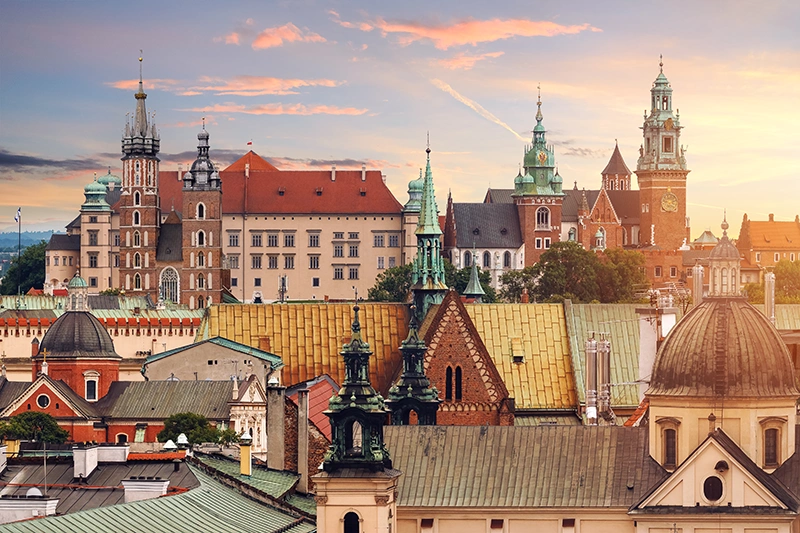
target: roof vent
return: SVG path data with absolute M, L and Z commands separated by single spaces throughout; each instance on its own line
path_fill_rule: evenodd
M 323 191 L 323 188 L 321 187 L 317 187 L 315 190 L 317 196 L 321 196 Z
M 476 227 L 476 228 L 473 229 L 472 233 L 475 235 L 479 235 L 480 233 L 480 229 Z
M 279 187 L 278 189 L 278 193 L 280 196 L 284 196 L 285 194 L 285 187 Z
M 364 188 L 360 188 L 359 191 L 361 197 L 366 196 L 366 189 Z
M 500 230 L 501 235 L 506 235 L 508 232 L 507 227 L 506 229 L 505 227 Z

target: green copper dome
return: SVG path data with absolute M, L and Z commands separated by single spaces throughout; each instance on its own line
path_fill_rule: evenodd
M 121 185 L 122 181 L 120 177 L 112 174 L 109 167 L 107 174 L 102 176 L 97 179 L 98 182 L 105 186 L 108 186 L 108 184 L 113 182 L 117 186 Z
M 106 187 L 98 181 L 93 181 L 85 186 L 84 190 L 85 194 L 101 194 L 105 195 L 106 191 Z
M 68 285 L 68 289 L 84 288 L 88 288 L 88 284 L 84 278 L 83 278 L 76 272 L 73 278 L 69 281 Z

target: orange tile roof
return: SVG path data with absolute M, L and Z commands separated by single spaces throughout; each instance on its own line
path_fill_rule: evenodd
M 774 250 L 800 251 L 800 226 L 797 222 L 763 221 L 751 221 L 749 223 L 750 229 L 750 240 L 753 250 L 765 250 L 769 251 Z
M 151 461 L 168 461 L 176 459 L 184 459 L 186 455 L 185 449 L 180 451 L 171 452 L 141 453 L 129 453 L 127 460 L 130 461 L 138 461 L 142 460 Z
M 210 307 L 199 330 L 198 340 L 219 336 L 256 348 L 263 349 L 281 357 L 285 366 L 282 371 L 283 385 L 290 386 L 328 373 L 338 384 L 344 380 L 344 363 L 339 353 L 344 342 L 349 342 L 353 312 L 351 304 L 223 304 Z M 408 332 L 408 307 L 403 304 L 365 303 L 360 304 L 360 321 L 363 335 L 373 351 L 370 361 L 370 376 L 373 384 L 380 393 L 387 394 L 392 378 L 403 363 L 398 347 Z

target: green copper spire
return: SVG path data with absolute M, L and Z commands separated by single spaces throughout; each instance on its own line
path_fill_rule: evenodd
M 430 144 L 428 140 L 427 152 L 427 162 L 424 180 L 420 216 L 417 228 L 415 232 L 417 239 L 417 255 L 414 260 L 412 274 L 412 287 L 414 302 L 419 320 L 423 319 L 431 304 L 441 303 L 447 288 L 445 284 L 444 262 L 441 253 L 442 245 L 441 241 L 442 233 L 438 219 L 430 161 Z
M 424 373 L 424 356 L 427 350 L 424 340 L 419 337 L 418 328 L 418 323 L 415 311 L 412 305 L 408 336 L 401 344 L 400 348 L 403 358 L 403 372 L 399 380 L 390 390 L 386 405 L 391 412 L 392 425 L 409 425 L 411 412 L 416 413 L 418 425 L 436 425 L 436 413 L 440 402 L 436 388 L 431 386 L 429 380 Z
M 515 196 L 563 196 L 562 185 L 560 178 L 556 178 L 554 172 L 555 162 L 554 151 L 552 145 L 548 145 L 546 139 L 546 130 L 542 123 L 543 119 L 542 108 L 541 91 L 540 88 L 537 102 L 536 125 L 533 130 L 532 144 L 526 146 L 523 162 L 523 175 L 515 180 Z
M 383 441 L 383 426 L 387 414 L 383 399 L 371 385 L 369 377 L 369 360 L 372 353 L 369 344 L 363 340 L 359 318 L 359 306 L 355 304 L 350 342 L 343 345 L 341 354 L 345 364 L 345 376 L 341 389 L 329 401 L 329 407 L 325 414 L 330 418 L 332 435 L 331 444 L 323 459 L 323 469 L 329 473 L 343 467 L 356 468 L 365 468 L 373 471 L 391 468 L 391 459 Z
M 477 252 L 473 247 L 473 258 L 469 281 L 465 291 L 464 295 L 475 299 L 475 303 L 481 303 L 482 298 L 485 294 L 480 283 L 477 262 Z

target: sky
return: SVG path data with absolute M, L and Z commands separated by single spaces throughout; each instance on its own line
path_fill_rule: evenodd
M 251 148 L 280 168 L 380 168 L 399 202 L 407 201 L 407 185 L 425 164 L 426 133 L 430 131 L 431 159 L 439 209 L 443 214 L 449 190 L 456 202 L 481 202 L 488 188 L 511 188 L 535 121 L 537 89 L 540 85 L 544 120 L 565 187 L 600 188 L 600 175 L 617 141 L 629 167 L 635 170 L 644 111 L 663 54 L 664 72 L 673 86 L 673 107 L 679 109 L 688 166 L 688 209 L 694 238 L 708 228 L 718 235 L 724 209 L 736 236 L 744 213 L 753 219 L 793 220 L 800 212 L 800 169 L 797 127 L 800 111 L 800 1 L 625 1 L 387 2 L 299 1 L 271 2 L 137 1 L 3 1 L 0 5 L 0 231 L 15 231 L 14 215 L 21 206 L 24 230 L 60 229 L 78 214 L 85 186 L 96 172 L 120 174 L 120 140 L 127 114 L 134 111 L 140 49 L 148 112 L 154 112 L 161 137 L 161 169 L 172 170 L 193 160 L 203 118 L 210 136 L 212 158 L 224 168 Z

